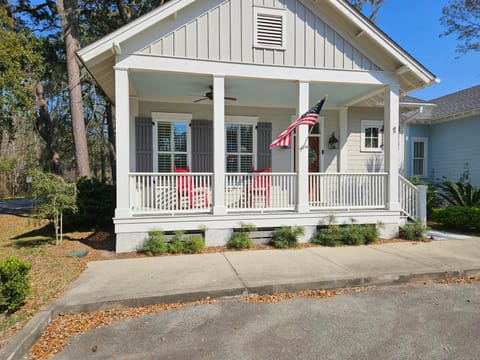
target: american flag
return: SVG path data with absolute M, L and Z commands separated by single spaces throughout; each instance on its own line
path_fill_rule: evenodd
M 314 106 L 288 126 L 286 130 L 276 137 L 274 141 L 270 144 L 269 148 L 271 149 L 276 146 L 288 147 L 291 143 L 291 139 L 293 131 L 300 125 L 305 124 L 313 127 L 326 100 L 327 96 L 325 96 L 322 100 L 318 101 L 316 105 Z

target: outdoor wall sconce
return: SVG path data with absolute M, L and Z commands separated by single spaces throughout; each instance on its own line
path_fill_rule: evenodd
M 337 148 L 338 140 L 335 136 L 335 134 L 333 131 L 329 138 L 328 143 L 328 149 L 335 149 Z

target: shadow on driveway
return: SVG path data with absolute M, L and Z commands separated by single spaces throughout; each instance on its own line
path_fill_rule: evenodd
M 27 198 L 23 199 L 1 200 L 0 203 L 0 215 L 3 214 L 16 215 L 26 213 L 32 211 L 35 203 L 35 199 Z

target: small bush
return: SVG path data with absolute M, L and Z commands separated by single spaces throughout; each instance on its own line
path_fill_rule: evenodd
M 400 238 L 408 240 L 412 240 L 419 241 L 424 239 L 425 237 L 425 232 L 429 229 L 425 226 L 418 220 L 413 223 L 408 223 L 403 226 L 399 228 L 399 234 Z
M 241 224 L 241 228 L 239 232 L 235 232 L 229 240 L 228 239 L 227 246 L 231 248 L 242 249 L 249 248 L 253 246 L 253 241 L 250 236 L 250 232 L 256 230 L 255 226 L 248 224 Z
M 186 243 L 185 235 L 183 231 L 176 231 L 174 236 L 170 241 L 168 245 L 168 252 L 174 254 L 181 253 L 185 251 L 185 241 Z
M 449 206 L 448 207 L 436 209 L 433 210 L 433 220 L 439 222 L 445 226 L 449 228 L 461 230 L 472 231 L 480 231 L 480 207 Z
M 163 232 L 159 230 L 152 230 L 148 232 L 148 237 L 144 243 L 143 248 L 146 254 L 151 255 L 156 255 L 168 252 L 167 241 Z
M 303 235 L 304 233 L 304 229 L 298 226 L 290 227 L 285 226 L 279 228 L 273 233 L 273 237 L 271 241 L 271 245 L 277 248 L 287 248 L 296 247 L 298 244 L 298 236 Z
M 371 224 L 364 225 L 352 224 L 344 226 L 340 226 L 330 223 L 326 228 L 319 230 L 311 241 L 325 246 L 352 245 L 370 244 L 376 241 L 379 237 L 378 226 Z
M 187 239 L 184 248 L 184 252 L 187 253 L 195 253 L 205 248 L 205 242 L 204 238 L 200 235 L 195 235 Z
M 364 243 L 365 244 L 369 244 L 373 243 L 377 241 L 379 237 L 379 225 L 369 224 L 363 227 Z
M 32 265 L 29 263 L 15 257 L 9 257 L 5 260 L 0 262 L 0 290 L 1 298 L 0 304 L 2 311 L 6 310 L 11 313 L 18 309 L 21 306 L 31 290 L 28 275 Z
M 342 233 L 339 226 L 331 224 L 326 228 L 318 231 L 311 241 L 314 243 L 320 244 L 324 246 L 337 246 L 342 244 Z
M 69 221 L 75 224 L 86 225 L 111 224 L 114 213 L 115 206 L 114 202 L 115 196 L 115 191 L 114 186 L 95 178 L 88 178 L 82 177 L 77 180 L 76 186 L 77 188 L 77 201 L 78 213 Z

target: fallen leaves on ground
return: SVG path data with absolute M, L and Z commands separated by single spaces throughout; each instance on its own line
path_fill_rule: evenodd
M 109 310 L 75 314 L 62 314 L 55 317 L 32 348 L 28 354 L 32 360 L 48 359 L 60 352 L 67 343 L 69 338 L 79 335 L 91 330 L 123 320 L 135 318 L 145 315 L 153 314 L 165 311 L 176 310 L 189 306 L 197 305 L 214 304 L 218 302 L 215 300 L 207 299 L 192 302 L 154 305 L 132 308 L 120 308 Z
M 316 299 L 324 299 L 328 298 L 345 293 L 354 292 L 362 292 L 375 288 L 372 286 L 367 287 L 356 287 L 350 288 L 330 289 L 308 290 L 303 290 L 296 292 L 290 292 L 274 294 L 257 295 L 257 294 L 248 295 L 243 297 L 244 301 L 255 303 L 277 303 L 294 298 L 299 297 L 311 298 Z
M 471 277 L 464 277 L 454 278 L 444 279 L 436 281 L 436 283 L 443 285 L 463 284 L 471 284 L 480 281 L 480 276 L 473 276 Z

